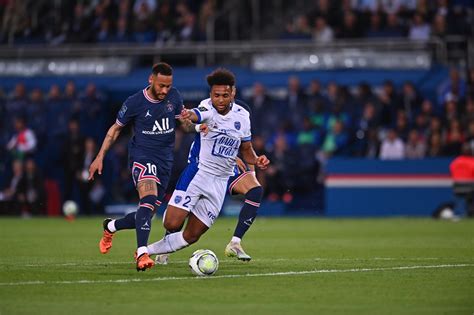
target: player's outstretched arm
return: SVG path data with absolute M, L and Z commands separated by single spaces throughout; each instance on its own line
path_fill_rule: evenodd
M 103 163 L 103 159 L 105 155 L 112 145 L 116 140 L 121 132 L 122 126 L 115 123 L 108 130 L 99 152 L 94 160 L 91 164 L 89 170 L 89 175 L 88 180 L 93 180 L 96 171 L 100 176 L 102 173 Z
M 180 122 L 180 126 L 183 131 L 187 133 L 200 132 L 207 134 L 209 131 L 207 124 L 204 123 L 200 124 L 194 124 L 190 119 L 186 119 L 180 118 L 177 120 Z
M 200 118 L 198 116 L 195 111 L 186 109 L 184 109 L 181 111 L 180 120 L 182 119 L 186 120 L 187 119 L 194 123 L 199 122 Z
M 252 145 L 250 141 L 245 141 L 247 142 L 242 142 L 240 146 L 240 152 L 244 161 L 249 164 L 255 165 L 259 168 L 262 169 L 266 169 L 270 162 L 268 158 L 264 155 L 258 156 L 254 150 Z

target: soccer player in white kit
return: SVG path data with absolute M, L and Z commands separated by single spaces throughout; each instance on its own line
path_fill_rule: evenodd
M 192 149 L 199 149 L 199 163 L 190 163 L 183 172 L 169 203 L 165 213 L 163 223 L 167 231 L 179 231 L 167 235 L 159 241 L 147 246 L 148 254 L 162 254 L 174 252 L 196 242 L 212 225 L 218 216 L 224 201 L 228 179 L 233 173 L 233 169 L 236 164 L 236 159 L 239 152 L 246 163 L 254 165 L 261 169 L 265 169 L 270 162 L 265 155 L 257 156 L 251 144 L 251 137 L 249 113 L 240 106 L 232 102 L 235 96 L 235 78 L 232 72 L 225 69 L 217 69 L 206 78 L 211 90 L 210 98 L 201 102 L 198 108 L 181 112 L 182 117 L 187 118 L 196 123 L 207 123 L 208 133 L 201 133 L 198 143 L 195 142 Z M 188 219 L 185 229 L 180 231 L 186 219 Z

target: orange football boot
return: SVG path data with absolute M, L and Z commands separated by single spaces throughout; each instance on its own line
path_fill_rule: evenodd
M 143 254 L 139 256 L 136 260 L 136 265 L 137 271 L 144 271 L 147 269 L 152 268 L 155 264 L 153 260 L 149 257 L 148 253 L 143 253 Z
M 112 220 L 109 218 L 104 220 L 103 225 L 103 235 L 99 243 L 99 248 L 101 253 L 104 254 L 108 253 L 108 252 L 112 246 L 112 241 L 114 234 L 114 233 L 109 232 L 107 228 L 107 224 Z

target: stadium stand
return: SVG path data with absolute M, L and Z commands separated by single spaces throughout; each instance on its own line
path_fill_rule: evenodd
M 273 162 L 267 172 L 258 174 L 268 202 L 282 202 L 302 209 L 306 206 L 323 212 L 324 202 L 315 205 L 314 199 L 322 199 L 324 167 L 329 159 L 339 158 L 394 159 L 419 159 L 458 156 L 464 143 L 474 146 L 474 82 L 473 43 L 467 40 L 474 32 L 473 22 L 474 16 L 473 4 L 468 1 L 313 1 L 310 6 L 304 1 L 211 1 L 102 0 L 98 1 L 0 1 L 1 30 L 0 35 L 0 54 L 7 64 L 21 48 L 44 49 L 46 54 L 54 49 L 91 45 L 95 50 L 113 47 L 165 49 L 164 59 L 176 66 L 175 85 L 184 92 L 186 106 L 193 106 L 200 97 L 206 97 L 203 80 L 206 71 L 221 62 L 233 63 L 237 57 L 230 53 L 215 57 L 205 52 L 205 69 L 193 66 L 202 62 L 193 50 L 200 43 L 219 48 L 237 41 L 270 40 L 278 46 L 294 42 L 304 48 L 315 43 L 336 49 L 341 42 L 346 49 L 358 44 L 350 40 L 400 41 L 400 47 L 421 45 L 433 61 L 428 68 L 416 69 L 395 68 L 384 72 L 362 67 L 351 72 L 332 68 L 276 69 L 267 73 L 249 69 L 248 63 L 242 67 L 233 66 L 237 75 L 240 98 L 251 104 L 254 145 L 259 154 L 266 154 Z M 91 184 L 86 181 L 83 174 L 124 98 L 129 92 L 142 87 L 152 53 L 134 57 L 126 79 L 109 76 L 46 75 L 40 83 L 33 77 L 3 74 L 0 98 L 0 197 L 3 210 L 17 202 L 16 213 L 36 212 L 21 205 L 18 163 L 35 160 L 38 175 L 47 183 L 43 204 L 56 205 L 47 214 L 58 214 L 58 200 L 76 199 L 80 204 L 83 214 L 98 214 L 104 211 L 104 205 L 136 202 L 127 166 L 126 136 L 122 137 L 107 156 L 103 178 Z M 190 137 L 178 132 L 174 181 L 185 163 Z M 440 52 L 429 47 L 445 47 L 446 56 L 440 64 Z M 192 61 L 185 55 L 174 54 L 180 47 L 193 57 Z M 265 60 L 281 61 L 278 56 L 262 55 Z

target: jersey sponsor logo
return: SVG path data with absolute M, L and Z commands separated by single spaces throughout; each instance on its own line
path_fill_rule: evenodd
M 200 112 L 204 112 L 209 110 L 205 107 L 201 106 L 202 107 L 198 107 L 198 109 Z
M 180 195 L 176 196 L 174 201 L 177 205 L 178 204 L 182 201 L 182 196 L 178 196 Z
M 151 117 L 152 116 L 149 111 L 148 109 L 147 112 L 145 116 L 145 119 L 147 117 Z
M 169 118 L 163 118 L 162 121 L 161 126 L 160 124 L 156 119 L 154 125 L 153 127 L 153 130 L 154 132 L 158 130 L 159 131 L 168 130 L 169 128 Z
M 235 123 L 234 121 L 234 127 L 238 130 L 240 130 L 241 126 L 241 125 L 240 121 L 236 121 Z
M 153 127 L 151 131 L 143 130 L 142 133 L 144 134 L 155 135 L 172 133 L 174 130 L 174 128 L 170 128 L 169 123 L 169 119 L 167 116 L 166 118 L 162 118 L 161 123 L 157 120 L 155 120 Z
M 236 156 L 240 145 L 240 141 L 237 139 L 222 135 L 222 132 L 220 137 L 216 136 L 214 138 L 214 143 L 211 154 L 215 156 L 227 158 L 232 158 Z
M 118 114 L 119 117 L 122 118 L 123 118 L 123 117 L 128 109 L 126 105 L 124 104 L 123 104 Z

